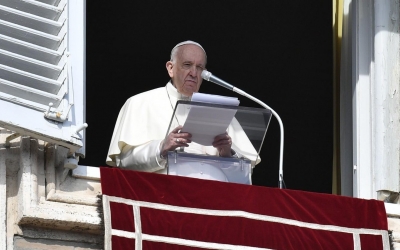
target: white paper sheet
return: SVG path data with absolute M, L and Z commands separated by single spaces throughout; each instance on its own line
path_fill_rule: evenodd
M 239 101 L 237 97 L 233 97 L 216 95 L 201 93 L 193 93 L 191 100 L 191 101 L 198 102 L 202 102 L 215 104 L 228 105 L 237 106 L 239 105 Z
M 192 106 L 185 122 L 183 126 L 182 131 L 191 133 L 192 135 L 191 141 L 207 146 L 211 146 L 214 139 L 217 135 L 225 133 L 236 112 L 236 109 L 229 109 L 200 106 Z M 192 101 L 197 102 L 202 102 L 216 104 L 238 106 L 240 101 L 235 97 L 231 97 L 199 93 L 194 93 L 192 97 Z

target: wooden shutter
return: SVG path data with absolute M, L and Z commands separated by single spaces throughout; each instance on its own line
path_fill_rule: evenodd
M 85 123 L 85 0 L 0 0 L 0 126 L 11 130 L 22 135 L 29 135 L 33 137 L 67 147 L 73 152 L 84 155 L 84 129 L 77 132 Z

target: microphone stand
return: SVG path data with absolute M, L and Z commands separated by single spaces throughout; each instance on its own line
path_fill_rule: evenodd
M 254 101 L 262 106 L 267 109 L 270 109 L 272 113 L 276 118 L 278 121 L 280 128 L 280 147 L 279 168 L 279 182 L 278 184 L 280 189 L 284 188 L 283 187 L 283 155 L 284 133 L 283 124 L 281 120 L 281 119 L 277 113 L 271 108 L 263 102 L 240 89 L 212 75 L 210 71 L 203 70 L 202 74 L 201 75 L 204 80 L 210 81 L 215 83 L 230 90 L 248 98 Z

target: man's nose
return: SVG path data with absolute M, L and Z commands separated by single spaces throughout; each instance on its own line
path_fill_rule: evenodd
M 196 66 L 194 66 L 190 68 L 190 75 L 194 77 L 196 77 L 197 76 L 197 72 L 198 70 Z

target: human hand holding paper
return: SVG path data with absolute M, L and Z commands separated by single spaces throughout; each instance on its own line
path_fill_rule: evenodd
M 232 140 L 230 136 L 229 136 L 227 132 L 223 133 L 225 134 L 217 135 L 214 139 L 214 141 L 212 145 L 218 150 L 219 154 L 219 156 L 225 157 L 229 157 L 232 156 L 232 148 L 231 150 Z
M 211 146 L 214 142 L 214 138 L 219 135 L 225 134 L 228 127 L 236 112 L 236 109 L 221 108 L 205 106 L 192 106 L 185 122 L 183 126 L 182 131 L 190 133 L 192 136 L 191 140 L 197 143 L 207 146 Z M 234 106 L 238 106 L 239 102 L 238 98 L 198 93 L 194 93 L 192 97 L 192 102 L 202 102 Z
M 192 142 L 191 141 L 191 135 L 188 133 L 181 132 L 182 126 L 178 126 L 169 133 L 167 137 L 163 140 L 161 144 L 162 146 L 160 155 L 164 157 L 167 155 L 168 151 L 172 151 L 179 147 L 189 147 L 188 143 Z

